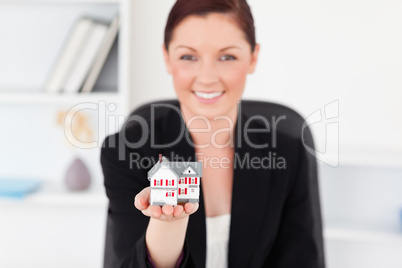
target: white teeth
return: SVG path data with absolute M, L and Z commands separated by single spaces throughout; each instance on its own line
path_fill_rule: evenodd
M 195 94 L 199 97 L 206 99 L 212 99 L 217 97 L 223 94 L 223 91 L 217 92 L 208 93 L 195 91 Z

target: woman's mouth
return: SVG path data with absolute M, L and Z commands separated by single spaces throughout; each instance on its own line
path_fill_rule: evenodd
M 198 100 L 199 100 L 204 103 L 213 103 L 219 100 L 224 93 L 224 91 L 207 92 L 195 91 L 194 92 L 194 93 Z

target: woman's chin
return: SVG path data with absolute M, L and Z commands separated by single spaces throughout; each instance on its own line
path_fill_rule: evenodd
M 216 108 L 201 106 L 201 107 L 198 105 L 194 107 L 191 107 L 192 113 L 195 116 L 199 116 L 204 117 L 209 120 L 218 120 L 220 119 L 216 117 L 218 117 L 227 115 L 228 113 L 222 106 L 217 108 Z

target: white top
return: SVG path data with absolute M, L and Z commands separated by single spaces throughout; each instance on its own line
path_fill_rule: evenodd
M 230 220 L 231 214 L 225 214 L 220 216 L 210 217 L 206 217 L 207 248 L 206 257 L 206 268 L 228 268 L 228 244 L 229 240 Z

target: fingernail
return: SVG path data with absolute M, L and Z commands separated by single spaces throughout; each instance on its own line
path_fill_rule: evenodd
M 195 207 L 194 206 L 193 204 L 189 204 L 191 205 L 188 207 L 190 207 L 188 211 L 191 212 L 189 211 L 193 211 L 191 210 Z

